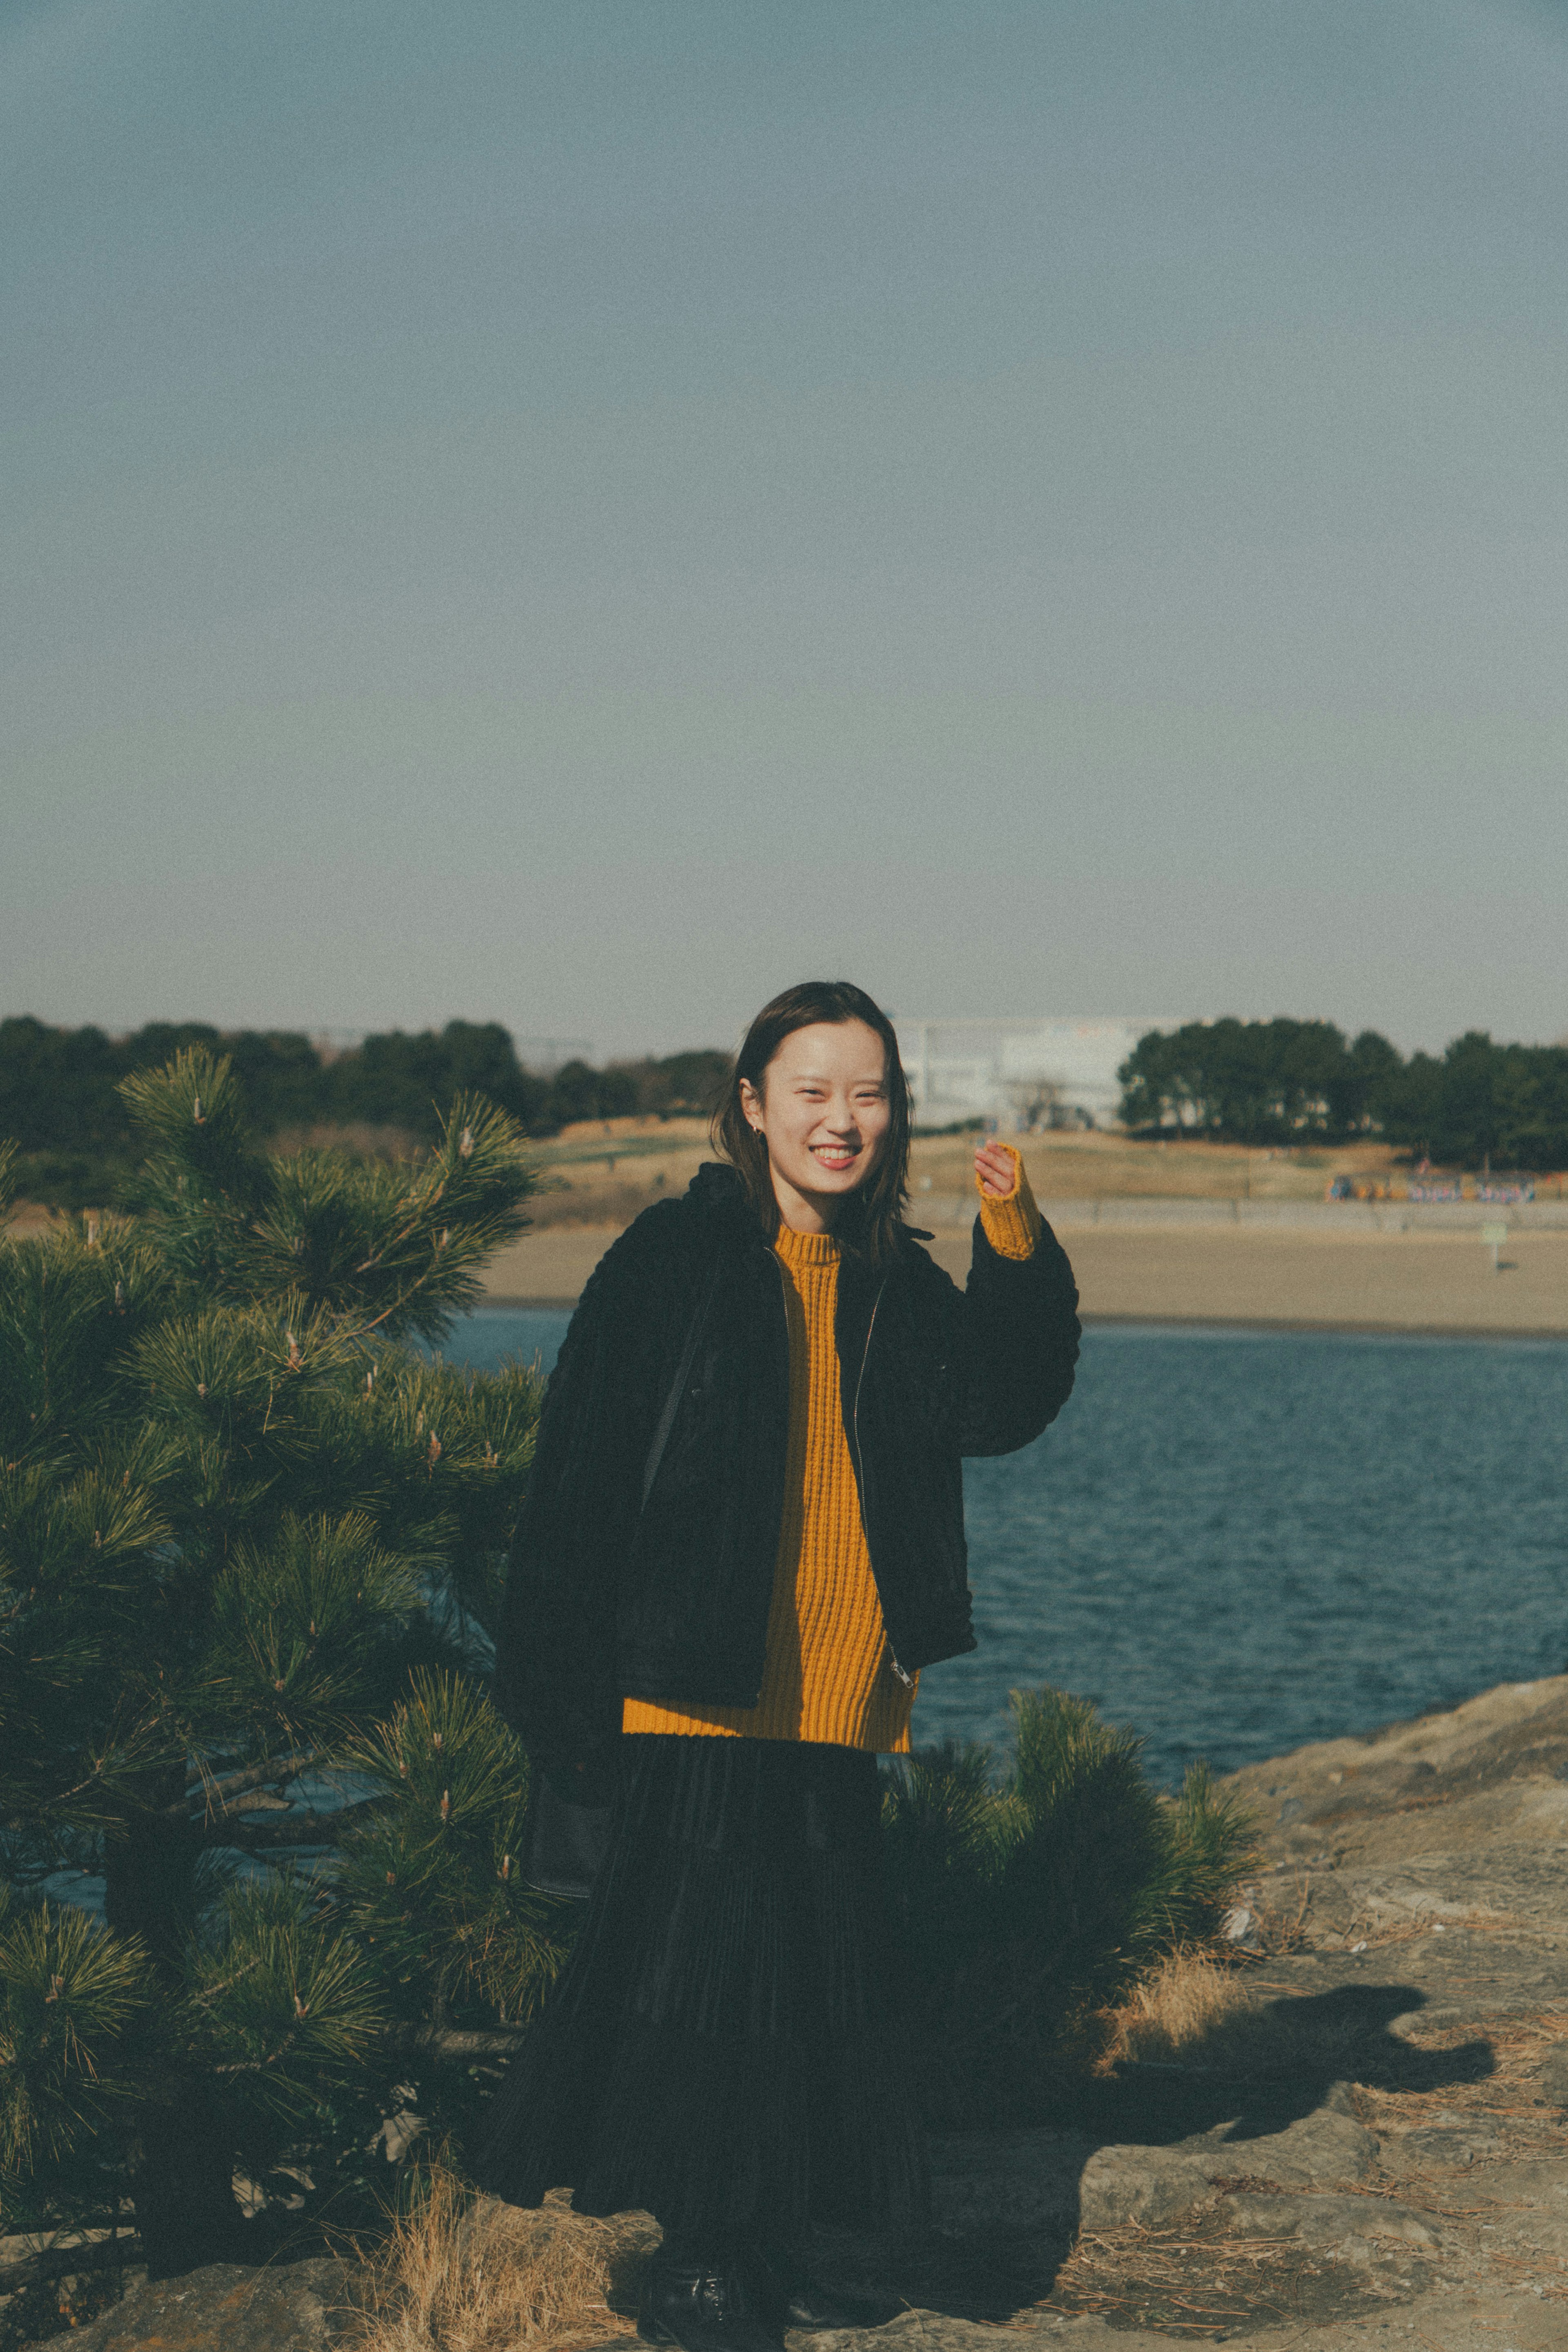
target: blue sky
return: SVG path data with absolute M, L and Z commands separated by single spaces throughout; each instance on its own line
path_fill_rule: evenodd
M 152 1016 L 345 1028 L 486 1016 L 616 1052 L 729 1039 L 766 993 L 812 971 L 854 975 L 901 1013 L 1298 1012 L 1431 1045 L 1469 1024 L 1533 1038 L 1568 1031 L 1561 919 L 1568 850 L 1567 22 L 1561 7 L 1392 0 L 1032 0 L 1029 5 L 405 0 L 0 0 L 0 1010 L 122 1027 Z

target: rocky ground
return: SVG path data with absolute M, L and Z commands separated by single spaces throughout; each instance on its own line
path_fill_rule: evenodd
M 828 2266 L 896 2294 L 905 2312 L 883 2330 L 824 2342 L 823 2352 L 1003 2352 L 1027 2335 L 1102 2352 L 1134 2346 L 1245 2339 L 1260 2352 L 1336 2352 L 1404 2343 L 1433 2352 L 1542 2352 L 1568 2345 L 1568 1676 L 1491 1692 L 1454 1712 L 1316 1747 L 1238 1775 L 1234 1785 L 1258 1810 L 1266 1862 L 1239 1906 L 1228 2003 L 1158 2063 L 1130 2063 L 1080 2094 L 1055 2128 L 951 2137 L 935 2147 L 939 2236 L 915 2256 L 897 2261 L 845 2242 L 821 2249 Z M 349 2273 L 318 2261 L 262 2273 L 215 2270 L 139 2292 L 66 2340 L 98 2352 L 298 2351 L 329 2343 L 346 2320 Z
M 1493 2352 L 1568 2345 L 1568 1676 L 1500 1690 L 1374 1738 L 1324 1743 L 1238 1775 L 1232 1784 L 1258 1809 L 1267 1864 L 1246 1895 L 1247 2000 L 1164 2070 L 1131 2065 L 1088 2096 L 1077 2128 L 938 2148 L 943 2220 L 976 2238 L 987 2228 L 1046 2263 L 1053 2226 L 1061 2255 L 1042 2295 L 983 2315 L 1088 2344 L 1248 2339 L 1260 2351 L 1333 2352 L 1379 2343 Z M 937 2332 L 954 2352 L 972 2339 L 948 2318 Z

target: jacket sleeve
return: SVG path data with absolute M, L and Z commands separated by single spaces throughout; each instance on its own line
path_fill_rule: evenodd
M 987 1209 L 975 1220 L 971 1269 L 966 1289 L 957 1302 L 961 1378 L 960 1450 L 966 1455 L 999 1454 L 1030 1443 L 1056 1417 L 1071 1391 L 1082 1329 L 1076 1313 L 1078 1295 L 1067 1256 L 1035 1207 L 1020 1162 L 1009 1216 L 1003 1218 Z
M 621 1708 L 614 1664 L 618 1570 L 636 1528 L 642 1468 L 656 1417 L 658 1367 L 649 1337 L 648 1256 L 629 1233 L 612 1247 L 588 1283 L 560 1349 L 541 1414 L 527 1499 L 512 1550 L 497 1642 L 495 1691 L 497 1705 L 531 1755 L 548 1768 L 591 1763 L 619 1733 Z

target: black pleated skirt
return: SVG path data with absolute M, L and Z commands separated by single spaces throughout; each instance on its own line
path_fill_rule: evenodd
M 813 2220 L 879 2234 L 910 2231 L 928 2216 L 928 2181 L 880 1853 L 880 1788 L 874 1756 L 835 1747 L 747 1738 L 630 1734 L 611 1848 L 570 1964 L 500 2092 L 476 2169 L 486 2189 L 521 2206 L 537 2205 L 549 2188 L 570 2186 L 580 2212 L 649 2210 L 670 2235 L 711 2244 L 748 2236 L 798 2245 Z

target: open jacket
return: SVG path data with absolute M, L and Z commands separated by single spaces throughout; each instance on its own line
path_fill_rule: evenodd
M 685 1197 L 651 1207 L 613 1244 L 590 1279 L 559 1353 L 541 1417 L 529 1493 L 513 1549 L 497 1653 L 497 1701 L 530 1751 L 547 1765 L 590 1761 L 619 1733 L 622 1697 L 748 1707 L 759 1698 L 784 1494 L 789 1385 L 783 1272 L 731 1168 L 703 1165 Z M 843 1414 L 868 1548 L 895 1668 L 903 1674 L 976 1647 L 966 1569 L 961 1456 L 1015 1451 L 1044 1430 L 1071 1393 L 1080 1333 L 1071 1266 L 1048 1225 L 1029 1260 L 1006 1260 L 992 1250 L 977 1216 L 969 1282 L 962 1293 L 905 1227 L 892 1265 L 873 1271 L 846 1253 L 840 1274 L 836 1331 Z M 646 1504 L 643 1490 L 650 1450 L 695 1323 L 695 1342 Z

